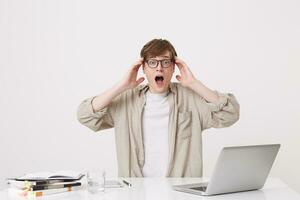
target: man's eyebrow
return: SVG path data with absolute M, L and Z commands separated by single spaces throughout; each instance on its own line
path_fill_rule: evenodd
M 172 58 L 168 56 L 156 56 L 154 57 L 150 57 L 150 60 L 152 58 L 159 57 Z

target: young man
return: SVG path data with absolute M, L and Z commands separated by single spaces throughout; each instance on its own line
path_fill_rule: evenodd
M 210 90 L 198 80 L 194 76 L 186 64 L 178 58 L 175 49 L 169 41 L 160 39 L 154 39 L 147 43 L 141 50 L 141 59 L 134 64 L 123 79 L 112 88 L 97 96 L 86 99 L 80 105 L 78 111 L 78 118 L 81 123 L 94 131 L 115 127 L 115 135 L 119 176 L 128 177 L 152 177 L 156 176 L 179 177 L 202 177 L 202 131 L 212 127 L 216 128 L 227 127 L 235 123 L 239 118 L 239 105 L 235 98 L 232 94 L 225 94 Z M 137 80 L 137 74 L 141 65 L 148 81 L 148 85 L 140 85 L 144 80 L 143 76 Z M 179 69 L 180 75 L 175 76 L 179 83 L 172 83 L 171 79 L 176 65 Z

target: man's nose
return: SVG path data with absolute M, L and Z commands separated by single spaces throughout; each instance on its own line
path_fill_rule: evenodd
M 163 71 L 163 68 L 161 62 L 158 62 L 158 65 L 156 69 L 158 71 Z

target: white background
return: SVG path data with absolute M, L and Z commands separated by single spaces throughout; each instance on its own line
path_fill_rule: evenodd
M 164 38 L 170 40 L 176 48 L 179 57 L 187 63 L 196 77 L 212 89 L 234 93 L 241 105 L 241 118 L 235 125 L 226 129 L 210 129 L 204 133 L 204 176 L 210 176 L 220 150 L 223 146 L 275 143 L 281 143 L 282 147 L 270 175 L 278 177 L 300 193 L 300 158 L 299 154 L 300 130 L 300 83 L 299 79 L 300 71 L 300 1 L 295 0 L 203 1 L 144 1 L 35 0 L 0 0 L 0 160 L 0 173 L 1 187 L 5 187 L 4 178 L 18 175 L 27 172 L 69 169 L 82 170 L 105 168 L 110 176 L 117 176 L 117 165 L 113 129 L 95 133 L 80 124 L 76 118 L 77 107 L 83 99 L 96 95 L 111 87 L 122 78 L 132 63 L 138 59 L 140 50 L 145 43 L 154 38 Z

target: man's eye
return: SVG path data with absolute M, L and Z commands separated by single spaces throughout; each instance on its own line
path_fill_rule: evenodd
M 170 60 L 166 60 L 162 62 L 165 64 L 170 64 L 172 62 Z
M 153 60 L 149 60 L 149 64 L 151 65 L 155 65 L 156 63 L 157 62 Z

